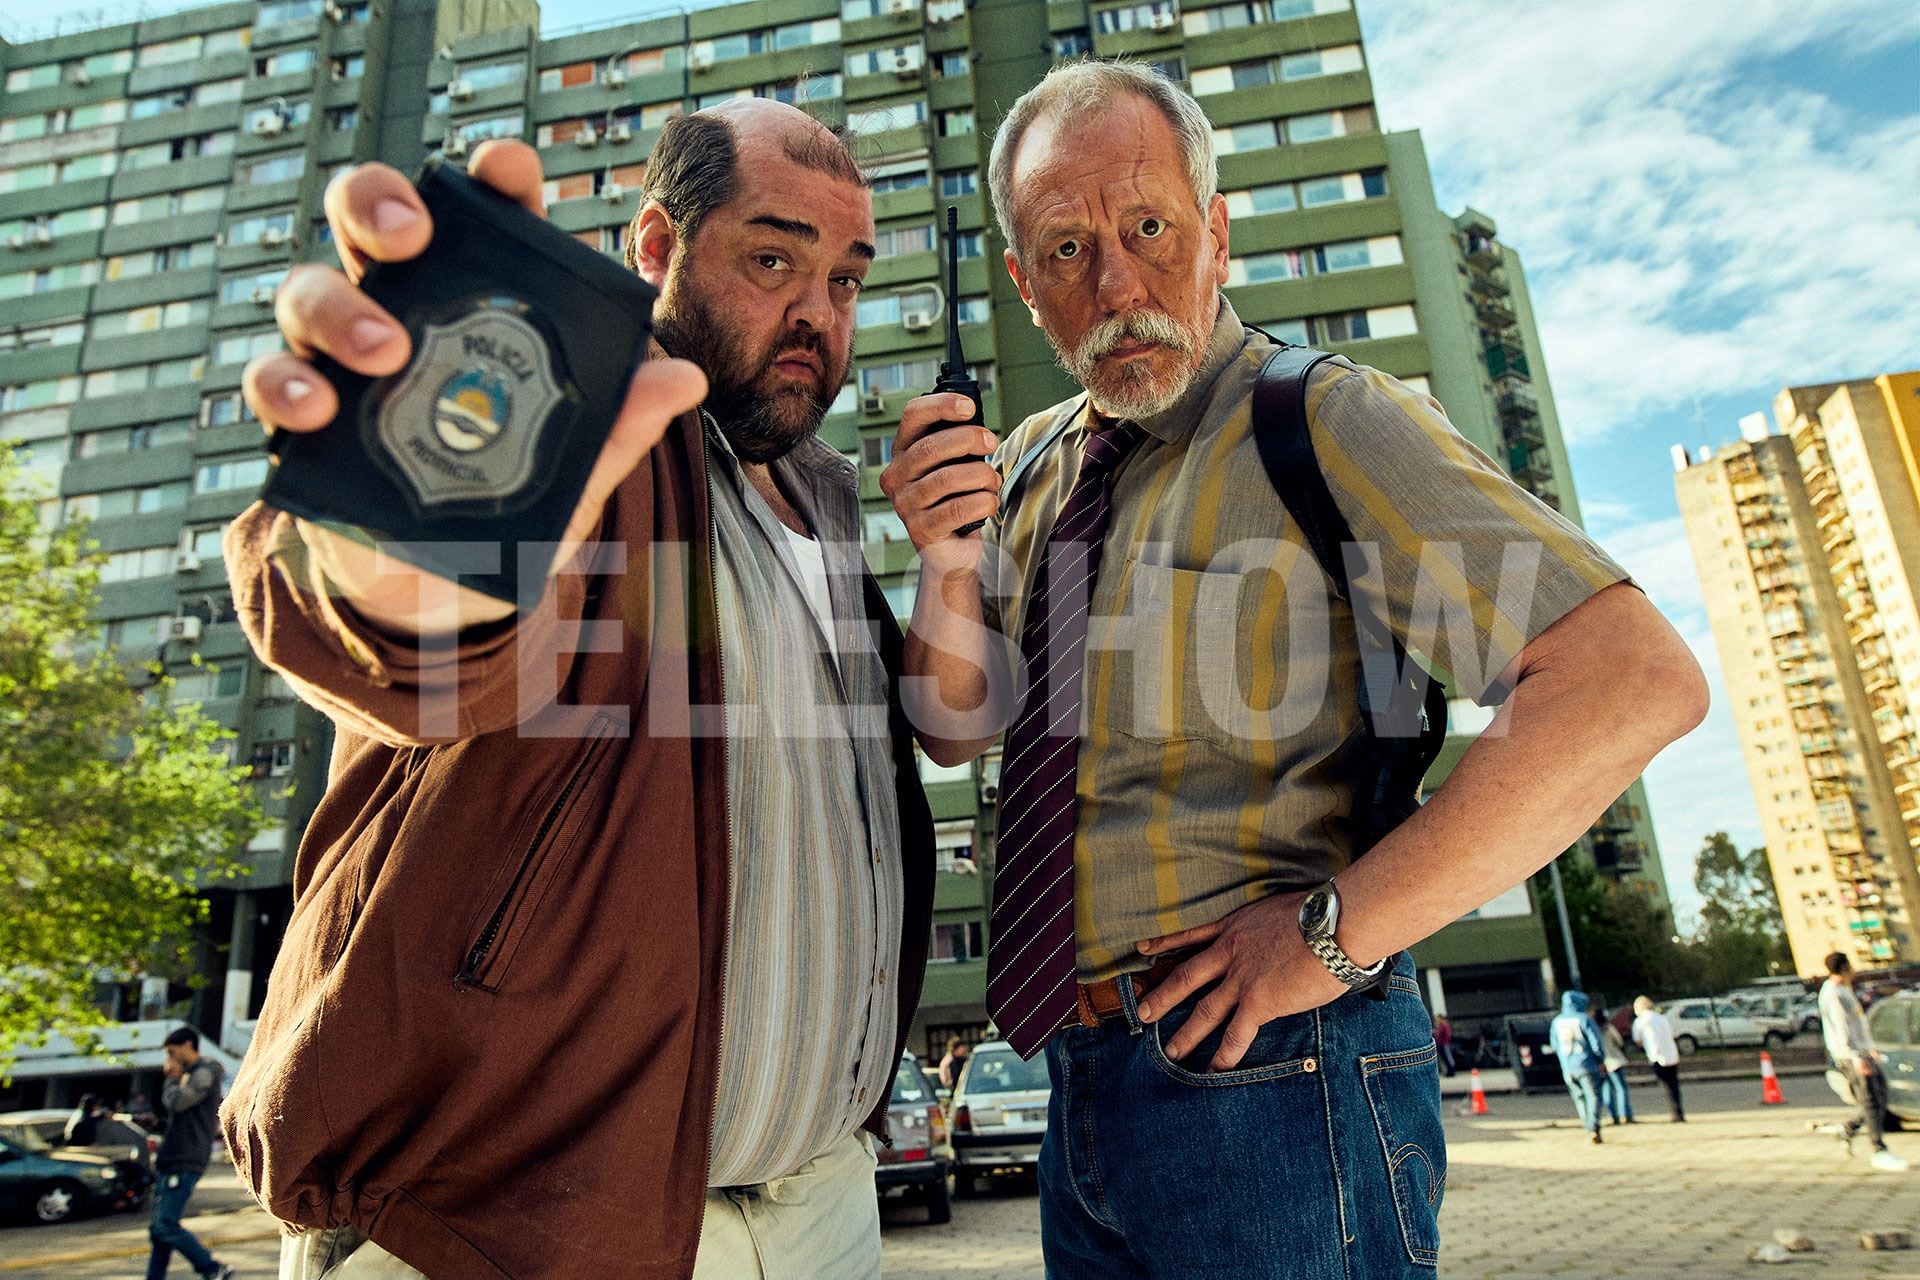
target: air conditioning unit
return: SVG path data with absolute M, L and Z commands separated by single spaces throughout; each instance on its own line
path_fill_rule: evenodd
M 903 310 L 901 319 L 904 327 L 911 332 L 920 332 L 931 328 L 936 318 L 932 310 L 917 309 Z
M 274 300 L 274 289 L 267 286 L 258 286 L 251 291 L 250 300 L 257 305 L 271 305 Z
M 75 68 L 68 78 L 69 83 L 75 86 L 85 87 L 91 85 L 93 78 L 92 73 L 83 66 Z
M 470 81 L 456 79 L 448 83 L 446 91 L 450 100 L 457 101 L 463 101 L 473 98 L 475 91 Z
M 182 616 L 165 619 L 163 638 L 164 643 L 178 642 L 197 643 L 201 636 L 203 624 L 200 618 L 191 616 Z
M 197 554 L 189 550 L 182 550 L 175 553 L 173 566 L 175 574 L 186 575 L 198 573 L 202 567 L 202 560 Z M 199 619 L 182 619 L 197 622 Z
M 1178 22 L 1178 15 L 1170 10 L 1160 10 L 1152 13 L 1148 21 L 1148 27 L 1152 30 L 1168 30 L 1174 28 Z
M 614 145 L 622 144 L 630 141 L 632 137 L 632 128 L 627 122 L 621 121 L 609 125 L 605 135 L 608 143 Z
M 583 149 L 589 149 L 595 147 L 600 139 L 599 135 L 592 125 L 588 123 L 575 136 L 576 144 Z
M 463 135 L 455 134 L 449 134 L 443 140 L 441 151 L 445 156 L 454 157 L 464 156 L 467 152 L 467 142 Z
M 54 235 L 49 227 L 43 225 L 32 227 L 30 234 L 31 244 L 37 247 L 50 246 L 54 241 Z
M 609 203 L 617 203 L 623 199 L 626 193 L 624 187 L 616 182 L 610 182 L 605 185 L 600 192 L 601 197 Z
M 28 241 L 26 235 L 16 234 L 7 238 L 7 247 L 11 250 L 25 250 L 28 246 Z
M 266 137 L 277 136 L 283 132 L 286 126 L 286 120 L 277 113 L 256 118 L 252 123 L 251 130 L 255 136 Z
M 919 59 L 912 54 L 903 52 L 895 55 L 892 62 L 892 69 L 896 77 L 903 80 L 917 78 L 920 71 L 921 63 Z
M 628 72 L 622 67 L 610 67 L 606 73 L 604 82 L 608 87 L 617 89 L 622 87 L 628 82 Z
M 887 410 L 884 395 L 880 393 L 871 392 L 861 395 L 861 411 L 866 414 L 882 414 Z
M 340 22 L 344 20 L 346 16 L 344 8 L 335 0 L 327 0 L 322 9 L 324 15 L 329 21 Z
M 713 54 L 710 48 L 695 48 L 690 52 L 688 60 L 689 66 L 692 71 L 698 73 L 710 70 L 714 62 Z
M 893 16 L 903 16 L 912 14 L 917 7 L 913 0 L 887 0 L 886 12 Z
M 262 246 L 275 247 L 284 245 L 290 236 L 286 230 L 276 227 L 268 227 L 262 231 L 259 242 Z
M 984 781 L 980 784 L 979 792 L 982 803 L 991 804 L 996 803 L 999 795 L 999 786 L 997 782 L 989 781 Z

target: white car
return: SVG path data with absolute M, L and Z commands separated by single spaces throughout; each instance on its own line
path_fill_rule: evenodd
M 1045 1134 L 1051 1087 L 1044 1055 L 1024 1062 L 1006 1042 L 994 1041 L 978 1045 L 969 1056 L 951 1100 L 954 1189 L 960 1199 L 974 1196 L 978 1177 L 1000 1172 L 1037 1170 L 1041 1141 Z
M 1792 1038 L 1797 1028 L 1786 1020 L 1750 1014 L 1728 1000 L 1701 997 L 1672 1001 L 1661 1009 L 1672 1024 L 1679 1052 L 1687 1055 L 1702 1047 L 1746 1047 L 1777 1048 Z

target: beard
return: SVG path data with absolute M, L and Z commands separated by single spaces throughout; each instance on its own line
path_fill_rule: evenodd
M 764 464 L 779 459 L 816 432 L 844 380 L 849 359 L 835 359 L 824 334 L 810 329 L 787 330 L 762 354 L 750 353 L 746 337 L 725 325 L 691 281 L 682 257 L 676 262 L 654 311 L 653 326 L 656 338 L 668 353 L 697 363 L 708 377 L 709 389 L 705 404 L 738 457 L 749 463 Z M 814 354 L 822 369 L 810 383 L 797 383 L 773 371 L 779 359 L 801 352 Z
M 1200 348 L 1199 340 L 1162 311 L 1137 310 L 1101 321 L 1069 349 L 1047 334 L 1062 367 L 1090 393 L 1097 408 L 1115 418 L 1138 420 L 1160 414 L 1177 402 L 1189 386 L 1198 364 L 1193 357 Z M 1146 359 L 1130 360 L 1113 368 L 1103 368 L 1100 361 L 1126 340 L 1157 343 L 1180 357 L 1180 366 L 1168 373 L 1156 373 Z

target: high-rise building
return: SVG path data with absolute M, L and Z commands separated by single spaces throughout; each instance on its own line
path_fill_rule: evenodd
M 860 469 L 869 560 L 902 617 L 913 607 L 915 554 L 877 485 L 903 404 L 935 383 L 946 315 L 956 314 L 989 425 L 1001 430 L 1073 391 L 1007 278 L 982 186 L 987 147 L 1001 112 L 1057 62 L 1088 56 L 1143 59 L 1189 86 L 1213 119 L 1234 239 L 1229 293 L 1242 316 L 1280 336 L 1331 347 L 1434 393 L 1466 437 L 1573 520 L 1579 513 L 1520 262 L 1484 214 L 1439 212 L 1418 134 L 1381 132 L 1352 0 L 1108 3 L 1067 0 L 773 0 L 673 11 L 639 21 L 543 33 L 533 0 L 244 0 L 0 49 L 0 438 L 21 444 L 51 521 L 85 513 L 110 556 L 100 615 L 104 638 L 182 670 L 181 689 L 239 732 L 239 754 L 260 772 L 276 824 L 249 854 L 254 873 L 244 893 L 217 895 L 214 936 L 231 940 L 195 1015 L 241 1044 L 290 905 L 292 850 L 324 779 L 328 725 L 251 659 L 234 623 L 218 551 L 219 529 L 251 499 L 268 465 L 237 388 L 245 361 L 277 346 L 272 292 L 293 262 L 337 262 L 320 203 L 326 180 L 345 165 L 378 159 L 409 171 L 434 150 L 457 158 L 490 137 L 522 138 L 540 149 L 551 220 L 598 250 L 620 255 L 651 145 L 672 116 L 736 96 L 778 97 L 852 131 L 872 179 L 878 253 L 859 304 L 855 368 L 822 430 Z M 926 769 L 944 868 L 922 1022 L 928 1041 L 983 1029 L 986 832 L 998 761 L 973 769 Z M 1467 1014 L 1543 1004 L 1545 936 L 1525 890 L 1421 947 L 1433 998 Z M 1638 784 L 1583 843 L 1600 867 L 1665 894 Z M 959 210 L 957 296 L 943 288 L 938 213 Z M 186 668 L 195 652 L 220 671 Z
M 1768 856 L 1797 969 L 1814 974 L 1830 951 L 1848 952 L 1861 966 L 1920 960 L 1914 913 L 1920 909 L 1920 718 L 1920 614 L 1913 585 L 1920 574 L 1920 469 L 1915 466 L 1915 436 L 1920 427 L 1920 373 L 1784 389 L 1775 400 L 1773 426 L 1758 412 L 1742 420 L 1742 441 L 1690 455 L 1675 447 L 1676 485 L 1766 841 Z

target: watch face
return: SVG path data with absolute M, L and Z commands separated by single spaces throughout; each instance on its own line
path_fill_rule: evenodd
M 1330 932 L 1329 914 L 1333 896 L 1323 888 L 1312 891 L 1303 902 L 1300 912 L 1300 925 L 1304 935 L 1317 936 Z

